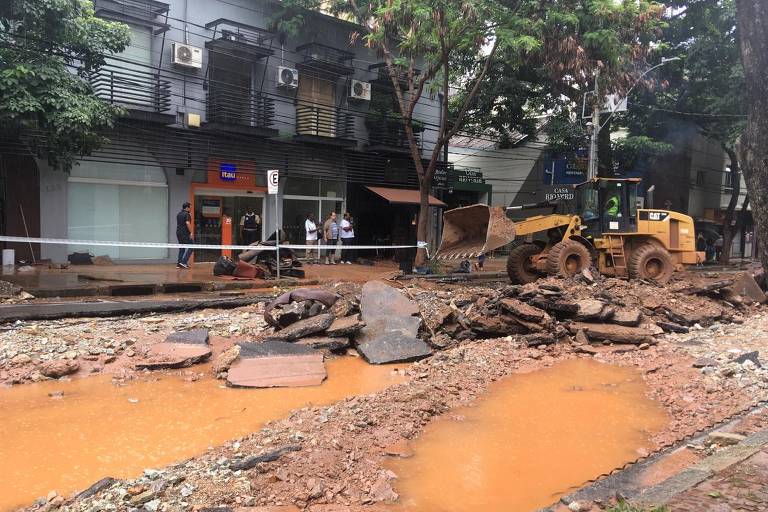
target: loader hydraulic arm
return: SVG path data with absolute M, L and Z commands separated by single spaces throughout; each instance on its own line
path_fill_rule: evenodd
M 553 215 L 543 215 L 530 217 L 520 220 L 515 220 L 515 230 L 516 236 L 525 236 L 541 232 L 545 232 L 551 229 L 567 226 L 568 228 L 566 232 L 568 236 L 575 234 L 579 234 L 580 220 L 579 216 L 551 214 Z

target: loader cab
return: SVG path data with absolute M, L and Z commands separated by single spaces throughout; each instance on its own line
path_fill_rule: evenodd
M 637 187 L 640 179 L 620 179 L 596 178 L 576 186 L 577 209 L 583 223 L 582 235 L 588 238 L 599 238 L 604 233 L 629 233 L 637 231 Z

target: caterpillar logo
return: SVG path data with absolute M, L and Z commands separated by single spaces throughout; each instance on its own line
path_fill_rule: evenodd
M 664 221 L 668 216 L 670 212 L 662 211 L 649 211 L 640 211 L 640 220 L 659 221 Z

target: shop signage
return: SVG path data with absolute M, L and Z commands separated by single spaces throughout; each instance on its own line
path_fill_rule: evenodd
M 544 196 L 546 201 L 573 201 L 575 198 L 575 189 L 571 187 L 565 186 L 555 186 L 553 187 L 546 187 Z
M 224 181 L 237 181 L 237 168 L 236 164 L 228 163 L 220 163 L 219 169 L 220 173 L 220 179 Z
M 484 184 L 485 182 L 482 171 L 471 169 L 461 169 L 456 171 L 455 178 L 455 184 Z
M 279 171 L 275 169 L 273 170 L 268 170 L 267 174 L 268 194 L 278 194 L 279 176 Z

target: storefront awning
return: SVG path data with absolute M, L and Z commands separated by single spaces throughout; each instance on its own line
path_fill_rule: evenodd
M 393 204 L 411 204 L 418 205 L 420 202 L 420 195 L 418 190 L 410 189 L 401 189 L 382 187 L 376 187 L 368 186 L 367 188 L 384 199 Z M 446 204 L 431 195 L 429 197 L 429 206 L 442 207 L 448 206 Z

